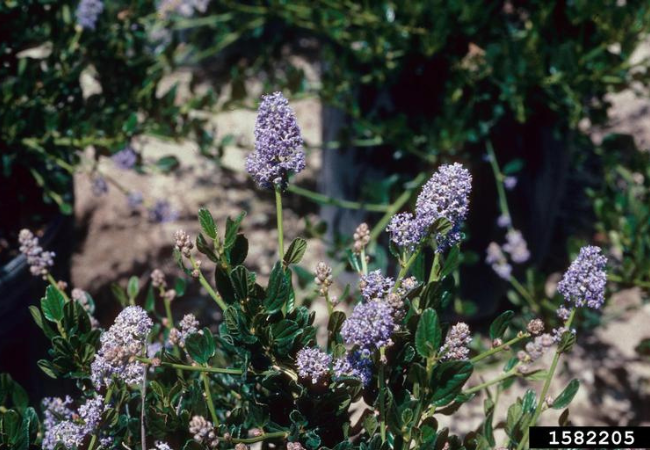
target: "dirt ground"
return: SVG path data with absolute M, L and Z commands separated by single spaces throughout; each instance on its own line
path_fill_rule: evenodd
M 175 154 L 181 162 L 181 169 L 170 175 L 152 174 L 144 175 L 120 171 L 108 159 L 101 162 L 100 168 L 128 188 L 143 192 L 148 199 L 164 198 L 170 201 L 180 216 L 174 223 L 154 224 L 148 222 L 144 213 L 130 210 L 124 194 L 112 185 L 105 196 L 93 196 L 89 176 L 80 173 L 75 179 L 77 232 L 78 239 L 72 262 L 72 285 L 88 290 L 102 306 L 110 301 L 110 284 L 116 282 L 124 286 L 129 276 L 137 275 L 143 285 L 154 268 L 160 268 L 171 277 L 180 274 L 171 257 L 174 230 L 184 229 L 194 236 L 198 233 L 197 209 L 207 206 L 221 225 L 227 216 L 234 216 L 243 210 L 248 214 L 242 226 L 251 244 L 247 264 L 263 277 L 270 272 L 276 253 L 275 210 L 272 195 L 258 190 L 242 171 L 245 153 L 239 147 L 229 147 L 220 165 L 200 157 L 191 143 L 168 143 L 146 138 L 134 144 L 146 160 L 152 161 L 163 155 Z M 634 348 L 642 338 L 650 338 L 650 305 L 642 303 L 640 291 L 631 290 L 617 293 L 603 314 L 613 319 L 591 336 L 580 337 L 579 344 L 564 362 L 550 392 L 558 394 L 571 378 L 579 378 L 582 386 L 571 407 L 571 418 L 577 425 L 650 425 L 650 366 L 637 359 Z M 630 92 L 613 97 L 612 126 L 605 130 L 590 130 L 597 141 L 607 130 L 633 131 L 640 146 L 650 145 L 650 126 L 645 116 L 650 107 L 650 102 L 638 99 Z M 234 133 L 240 145 L 251 147 L 255 114 L 248 110 L 216 115 L 213 120 L 220 134 Z M 318 101 L 309 99 L 293 103 L 306 139 L 310 144 L 319 144 L 321 139 L 321 108 Z M 300 198 L 288 198 L 285 210 L 285 239 L 289 241 L 304 232 L 305 222 L 293 210 L 304 212 L 315 223 L 318 219 L 316 207 Z M 187 295 L 174 305 L 175 313 L 195 312 L 206 320 L 218 318 L 218 312 L 207 302 L 197 283 L 192 283 Z M 454 421 L 440 420 L 458 434 L 470 431 L 480 424 L 483 397 L 479 397 L 463 408 L 462 416 L 454 416 Z M 326 258 L 323 243 L 311 238 L 305 267 L 314 267 L 317 261 Z M 320 166 L 320 154 L 315 152 L 309 155 L 308 169 L 298 176 L 298 181 L 314 182 Z M 525 392 L 525 384 L 518 384 L 499 401 L 503 407 Z M 542 424 L 556 424 L 560 412 L 552 411 L 543 415 Z M 326 319 L 326 312 L 317 305 L 317 318 L 322 324 Z M 496 417 L 505 417 L 505 408 L 499 408 Z M 109 312 L 99 319 L 110 322 Z M 539 390 L 541 382 L 529 384 Z

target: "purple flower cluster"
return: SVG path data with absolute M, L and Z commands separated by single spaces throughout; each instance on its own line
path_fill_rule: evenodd
M 177 210 L 175 210 L 167 200 L 161 200 L 156 201 L 154 205 L 148 210 L 149 214 L 149 219 L 151 222 L 162 223 L 172 222 L 177 220 L 179 214 Z
M 94 30 L 99 16 L 103 12 L 104 6 L 102 0 L 81 0 L 76 10 L 76 14 L 77 24 L 83 28 L 86 29 Z
M 586 246 L 581 249 L 577 258 L 573 261 L 568 269 L 559 283 L 557 288 L 567 302 L 579 307 L 586 305 L 591 308 L 598 309 L 602 306 L 605 300 L 604 296 L 607 277 L 606 270 L 607 259 L 601 252 L 600 248 L 593 246 Z
M 80 407 L 77 413 L 67 407 L 72 401 L 69 396 L 64 400 L 57 398 L 44 399 L 43 404 L 45 409 L 44 414 L 44 433 L 42 445 L 44 450 L 54 450 L 58 443 L 62 443 L 65 448 L 75 448 L 81 446 L 85 437 L 95 431 L 101 419 L 101 416 L 105 410 L 104 398 L 101 396 L 86 400 L 85 404 Z
M 47 450 L 51 450 L 55 448 L 57 443 L 57 439 L 53 432 L 61 422 L 72 421 L 72 418 L 75 413 L 69 406 L 72 402 L 72 398 L 68 396 L 64 399 L 56 397 L 52 398 L 44 398 L 42 402 L 43 414 L 43 425 L 44 431 L 42 445 L 43 449 Z
M 297 364 L 299 376 L 304 379 L 311 380 L 313 385 L 326 378 L 329 372 L 329 367 L 332 361 L 332 357 L 318 348 L 309 348 L 305 347 L 298 352 L 297 357 Z
M 472 186 L 472 178 L 470 173 L 463 165 L 456 163 L 449 165 L 442 165 L 438 170 L 424 186 L 416 202 L 416 216 L 428 229 L 437 219 L 446 218 L 452 225 L 452 230 L 443 238 L 435 236 L 438 250 L 441 251 L 459 242 L 461 237 L 460 230 L 469 210 L 469 196 Z
M 429 235 L 430 228 L 436 220 L 443 218 L 452 223 L 452 229 L 444 236 L 438 235 L 434 236 L 436 247 L 439 252 L 459 242 L 461 237 L 460 229 L 468 213 L 472 178 L 469 172 L 460 164 L 456 163 L 449 165 L 442 165 L 423 187 L 417 199 L 415 215 L 408 213 L 399 213 L 392 218 L 387 229 L 391 235 L 391 239 L 397 246 L 412 251 Z
M 392 308 L 385 302 L 378 300 L 370 300 L 356 305 L 350 317 L 345 320 L 341 330 L 341 336 L 348 345 L 357 345 L 362 348 L 371 350 L 375 348 L 380 348 L 391 344 L 391 336 L 395 328 Z
M 390 234 L 390 239 L 399 247 L 412 252 L 422 241 L 426 235 L 427 227 L 423 227 L 421 221 L 415 218 L 412 213 L 406 212 L 396 214 L 392 217 L 390 222 L 386 229 Z
M 500 246 L 495 242 L 491 242 L 487 249 L 485 262 L 491 266 L 498 276 L 506 280 L 510 279 L 512 271 L 512 267 L 509 263 Z
M 346 355 L 335 360 L 333 366 L 333 374 L 335 380 L 345 377 L 350 377 L 359 378 L 364 386 L 368 386 L 370 384 L 372 377 L 372 362 L 368 351 L 356 351 L 347 353 Z
M 367 301 L 375 299 L 383 299 L 388 295 L 393 288 L 394 284 L 394 280 L 392 278 L 383 276 L 380 270 L 376 270 L 361 277 L 360 287 L 363 298 Z
M 503 250 L 509 253 L 512 261 L 519 264 L 527 261 L 530 257 L 530 253 L 527 247 L 527 243 L 522 234 L 519 230 L 511 229 L 506 234 L 506 242 L 503 246 Z
M 110 385 L 113 377 L 118 377 L 128 384 L 135 384 L 141 382 L 145 369 L 143 364 L 133 359 L 137 356 L 142 356 L 146 343 L 146 339 L 153 325 L 152 321 L 140 306 L 129 306 L 118 315 L 114 323 L 101 337 L 101 347 L 97 353 L 91 367 L 91 378 L 97 389 L 103 385 Z
M 451 327 L 451 328 L 447 335 L 444 343 L 440 350 L 443 360 L 467 360 L 469 353 L 468 345 L 472 339 L 468 325 L 462 322 L 460 322 Z
M 128 146 L 113 155 L 111 159 L 118 168 L 122 170 L 128 170 L 132 169 L 135 165 L 137 161 L 137 153 L 129 146 Z
M 97 197 L 100 197 L 108 193 L 109 188 L 105 178 L 101 176 L 94 176 L 92 179 L 92 183 L 91 188 L 93 195 Z
M 39 244 L 39 239 L 34 236 L 32 232 L 26 229 L 22 229 L 18 236 L 20 245 L 19 250 L 27 258 L 27 262 L 30 267 L 30 272 L 35 276 L 41 276 L 44 278 L 49 274 L 49 267 L 53 266 L 55 253 L 54 252 L 44 251 Z
M 137 191 L 132 191 L 127 194 L 127 201 L 128 205 L 131 209 L 135 209 L 142 205 L 144 198 L 142 193 Z
M 286 189 L 289 173 L 298 173 L 305 168 L 305 155 L 302 148 L 303 140 L 295 115 L 287 100 L 280 92 L 263 96 L 258 112 L 255 128 L 255 151 L 248 155 L 246 162 L 246 169 L 260 187 L 268 189 L 280 188 Z

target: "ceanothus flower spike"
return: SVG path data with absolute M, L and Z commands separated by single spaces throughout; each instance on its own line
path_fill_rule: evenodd
M 557 289 L 568 303 L 573 303 L 577 308 L 586 305 L 591 308 L 598 309 L 602 306 L 605 300 L 604 296 L 607 277 L 606 270 L 607 259 L 601 252 L 600 248 L 593 246 L 586 246 L 581 248 L 578 257 L 573 261 L 561 280 L 558 285 Z
M 246 169 L 260 187 L 268 189 L 273 189 L 277 187 L 284 190 L 287 186 L 289 173 L 298 173 L 305 168 L 305 155 L 302 148 L 303 140 L 294 112 L 289 105 L 288 101 L 279 91 L 262 97 L 262 101 L 259 107 L 255 128 L 255 151 L 248 155 L 246 162 Z

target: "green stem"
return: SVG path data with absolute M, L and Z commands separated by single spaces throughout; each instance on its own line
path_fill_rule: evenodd
M 219 420 L 217 416 L 211 392 L 209 378 L 206 372 L 201 372 L 201 376 L 204 386 L 208 408 L 210 412 L 213 424 L 215 427 L 219 425 Z
M 428 280 L 429 283 L 439 281 L 439 274 L 438 270 L 440 265 L 440 254 L 439 252 L 435 252 Z
M 516 368 L 514 368 L 509 371 L 502 374 L 498 377 L 492 380 L 485 382 L 473 387 L 466 390 L 462 391 L 462 394 L 468 395 L 486 388 L 495 384 L 497 384 L 507 379 L 517 375 Z
M 376 212 L 385 212 L 389 210 L 390 205 L 376 204 L 367 203 L 336 199 L 332 197 L 301 187 L 294 185 L 290 185 L 287 190 L 295 194 L 302 196 L 322 205 L 331 205 L 347 209 L 355 209 Z
M 508 206 L 507 199 L 503 183 L 504 176 L 501 171 L 498 164 L 495 153 L 494 149 L 490 140 L 486 140 L 486 148 L 488 153 L 489 159 L 494 175 L 499 200 L 499 204 L 500 208 L 502 214 L 508 216 L 506 217 L 511 217 Z M 512 225 L 509 225 L 508 229 L 512 229 Z
M 529 304 L 533 310 L 538 311 L 539 308 L 533 297 L 531 295 L 524 287 L 515 277 L 511 276 L 509 279 L 510 282 L 515 289 Z
M 395 292 L 399 289 L 404 278 L 407 274 L 410 268 L 415 261 L 421 250 L 420 248 L 417 248 L 412 254 L 403 266 L 398 274 L 395 284 L 392 291 Z
M 161 362 L 160 365 L 163 366 L 182 370 L 189 371 L 212 373 L 216 373 L 236 375 L 240 375 L 244 372 L 240 369 L 224 368 L 219 368 L 207 366 L 193 366 L 181 364 L 166 362 Z M 137 357 L 136 359 L 141 362 L 148 364 L 152 363 L 151 359 L 147 358 Z
M 378 379 L 379 399 L 379 405 L 380 413 L 379 417 L 380 425 L 380 431 L 381 435 L 382 443 L 386 443 L 386 421 L 384 407 L 385 409 L 385 376 L 384 372 L 385 368 L 385 365 L 383 361 L 385 357 L 385 347 L 381 347 L 380 352 L 380 363 Z
M 325 294 L 325 298 L 328 311 L 328 315 L 331 316 L 334 310 L 334 308 L 332 304 L 330 299 L 329 292 L 326 291 Z
M 529 333 L 524 333 L 510 340 L 503 344 L 493 348 L 474 357 L 470 359 L 470 362 L 474 364 L 505 349 L 514 344 L 531 336 Z
M 281 438 L 286 439 L 289 433 L 283 432 L 273 432 L 271 433 L 265 433 L 259 436 L 250 438 L 230 438 L 230 441 L 234 443 L 239 443 L 250 444 L 263 441 L 277 438 Z M 225 437 L 219 439 L 225 441 L 227 441 Z
M 191 263 L 193 268 L 198 272 L 199 276 L 199 281 L 201 285 L 205 288 L 209 295 L 213 298 L 220 308 L 224 311 L 228 308 L 226 304 L 219 294 L 217 294 L 210 284 L 205 278 L 200 269 L 200 268 L 192 256 L 190 255 L 189 259 Z
M 284 238 L 283 233 L 282 202 L 280 187 L 275 187 L 276 212 L 277 225 L 278 237 L 278 246 L 279 258 L 282 262 L 284 258 L 284 246 L 283 242 Z
M 365 247 L 364 246 L 361 250 L 359 257 L 360 256 L 363 275 L 367 275 L 368 273 L 368 267 L 366 255 L 365 251 Z
M 168 325 L 168 329 L 172 329 L 174 326 L 173 318 L 171 308 L 171 302 L 168 298 L 164 298 L 164 303 L 166 314 Z
M 375 241 L 378 237 L 385 229 L 390 220 L 409 200 L 414 190 L 418 189 L 426 180 L 427 174 L 425 173 L 420 173 L 409 183 L 409 187 L 399 196 L 373 228 L 370 234 L 370 240 L 371 242 Z
M 527 425 L 522 438 L 517 447 L 517 450 L 522 450 L 525 446 L 530 432 L 529 427 L 535 425 L 542 411 L 542 408 L 549 391 L 552 380 L 562 353 L 559 345 L 555 353 L 552 363 L 545 380 L 541 393 L 539 397 L 537 406 L 531 419 Z M 565 324 L 566 329 L 570 329 L 572 323 L 575 317 L 577 309 L 574 308 Z

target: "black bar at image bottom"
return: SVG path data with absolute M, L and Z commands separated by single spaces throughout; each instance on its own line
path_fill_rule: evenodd
M 584 449 L 605 449 L 650 448 L 650 427 L 536 427 L 530 427 L 529 440 L 529 448 L 534 449 L 561 448 Z

